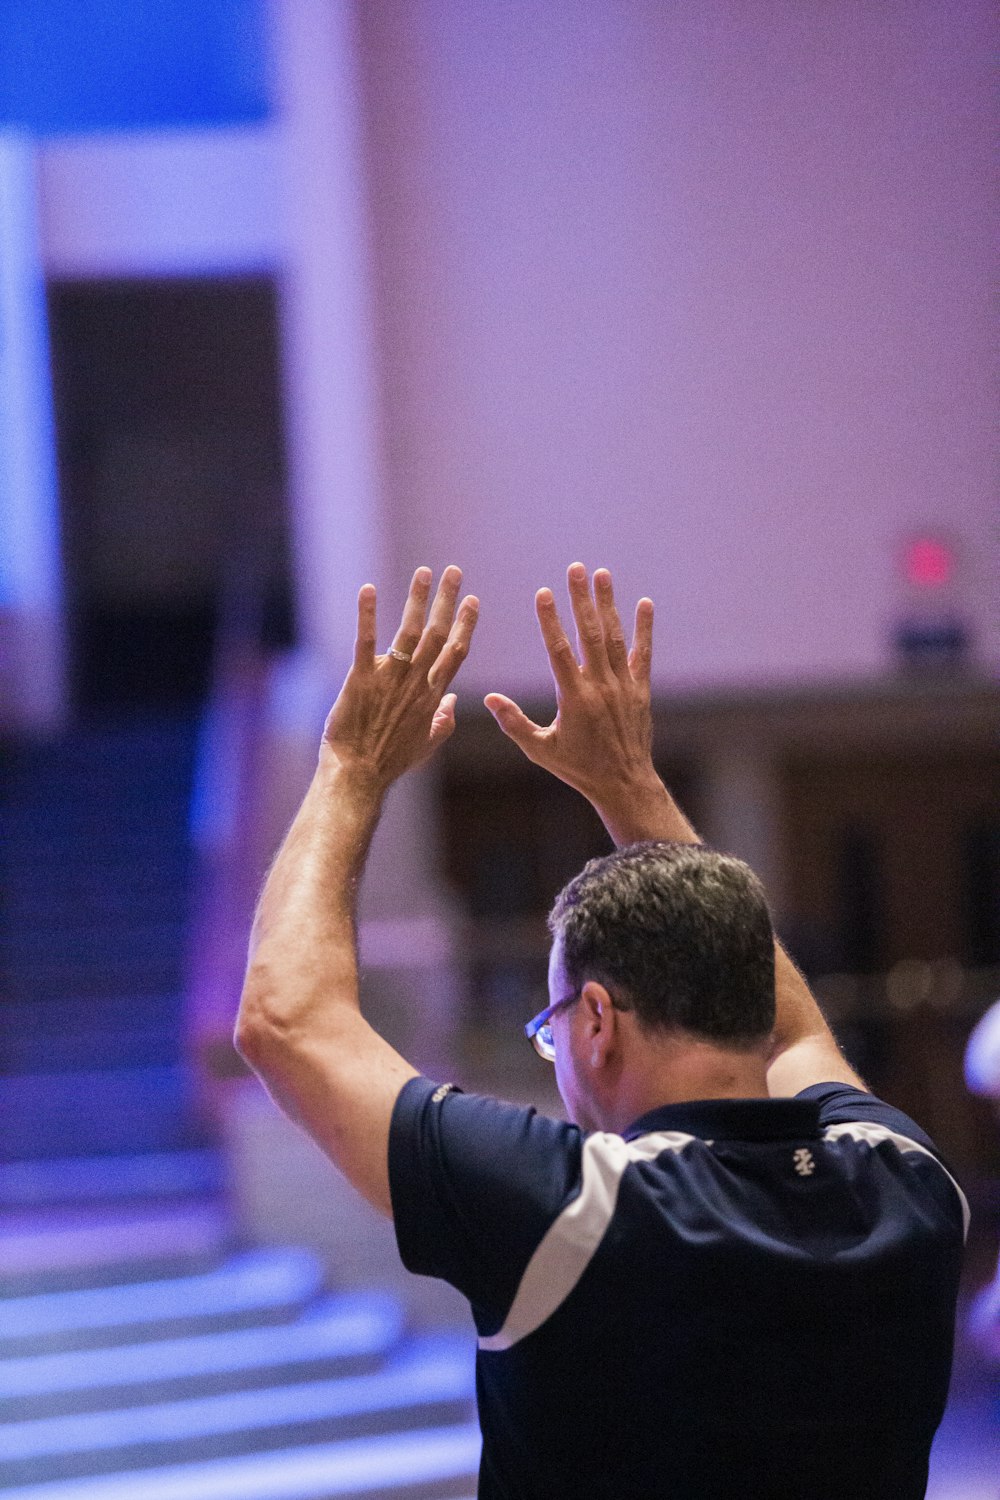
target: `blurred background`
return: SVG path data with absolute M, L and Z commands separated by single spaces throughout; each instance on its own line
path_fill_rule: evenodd
M 369 867 L 360 931 L 367 1012 L 430 1075 L 558 1109 L 551 1081 L 520 1029 L 544 1001 L 547 909 L 560 885 L 608 841 L 583 801 L 518 758 L 480 704 L 484 691 L 508 691 L 540 718 L 553 706 L 531 598 L 576 559 L 613 568 L 620 604 L 655 598 L 656 755 L 663 775 L 707 839 L 750 860 L 768 884 L 779 929 L 813 982 L 855 1066 L 937 1138 L 974 1207 L 955 1379 L 932 1470 L 932 1500 L 997 1500 L 1000 1341 L 987 1306 L 1000 1224 L 999 1042 L 984 1043 L 965 1083 L 967 1038 L 1000 992 L 1000 715 L 992 288 L 995 12 L 980 0 L 72 0 L 4 0 L 0 8 L 0 1334 L 0 1493 L 57 1500 L 472 1495 L 477 1461 L 469 1318 L 448 1291 L 403 1275 L 391 1239 L 245 1073 L 230 1044 L 250 917 L 262 875 L 310 774 L 323 717 L 349 660 L 358 585 L 376 582 L 387 645 L 414 565 L 460 563 L 483 608 L 475 649 L 459 680 L 459 731 L 431 770 L 394 791 Z

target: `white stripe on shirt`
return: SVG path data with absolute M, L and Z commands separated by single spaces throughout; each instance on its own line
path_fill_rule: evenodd
M 550 1226 L 528 1262 L 504 1324 L 496 1334 L 479 1338 L 479 1348 L 484 1352 L 503 1352 L 542 1326 L 573 1291 L 589 1265 L 614 1215 L 621 1180 L 629 1164 L 653 1160 L 666 1151 L 680 1152 L 699 1138 L 680 1132 L 655 1132 L 628 1142 L 616 1134 L 597 1132 L 585 1138 L 582 1154 L 581 1192 L 567 1205 Z M 935 1162 L 956 1190 L 962 1211 L 963 1233 L 967 1235 L 970 1213 L 968 1203 L 958 1184 L 933 1153 L 920 1144 L 885 1127 L 864 1120 L 833 1125 L 824 1132 L 823 1139 L 832 1142 L 844 1137 L 875 1147 L 889 1141 L 902 1154 L 920 1153 Z
M 583 1145 L 581 1190 L 550 1226 L 529 1261 L 505 1321 L 498 1333 L 479 1339 L 479 1349 L 490 1352 L 505 1350 L 540 1327 L 558 1308 L 579 1282 L 597 1249 L 613 1217 L 622 1176 L 630 1163 L 653 1160 L 665 1151 L 681 1151 L 697 1138 L 680 1132 L 656 1132 L 628 1142 L 618 1135 L 600 1132 L 588 1136 Z
M 903 1154 L 917 1153 L 925 1156 L 936 1164 L 954 1188 L 959 1200 L 963 1223 L 963 1239 L 967 1238 L 971 1214 L 968 1202 L 961 1188 L 937 1157 L 925 1147 L 909 1138 L 895 1132 L 886 1126 L 867 1121 L 856 1121 L 832 1125 L 825 1130 L 823 1138 L 830 1142 L 846 1136 L 874 1147 L 885 1142 L 890 1142 Z

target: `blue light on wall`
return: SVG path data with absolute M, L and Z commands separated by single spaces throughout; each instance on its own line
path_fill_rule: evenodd
M 39 135 L 235 125 L 263 120 L 269 112 L 265 0 L 2 0 L 0 7 L 0 126 L 17 126 Z
M 57 612 L 60 604 L 59 527 L 52 405 L 49 385 L 47 321 L 39 257 L 32 147 L 24 138 L 6 137 L 0 130 L 0 611 Z

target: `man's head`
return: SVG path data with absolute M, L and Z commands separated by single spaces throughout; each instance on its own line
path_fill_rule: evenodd
M 604 996 L 612 1009 L 627 1017 L 628 1067 L 665 1046 L 719 1050 L 727 1054 L 758 1053 L 765 1046 L 774 1021 L 774 936 L 763 888 L 743 862 L 697 845 L 651 842 L 633 845 L 591 862 L 560 892 L 548 920 L 554 947 L 550 975 L 551 1002 L 582 994 L 590 1008 Z M 598 1043 L 589 1050 L 580 1040 L 582 1022 L 567 1018 L 565 1009 L 553 1017 L 553 1031 L 566 1037 L 562 1059 L 557 1045 L 557 1077 L 565 1102 L 580 1116 L 580 1080 L 570 1036 L 573 1026 L 577 1051 L 596 1060 L 601 1056 Z

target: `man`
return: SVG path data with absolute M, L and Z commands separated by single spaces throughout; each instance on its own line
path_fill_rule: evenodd
M 593 863 L 559 896 L 551 920 L 550 1004 L 526 1029 L 554 1068 L 571 1124 L 425 1080 L 364 1022 L 359 1010 L 353 915 L 355 889 L 387 786 L 443 743 L 454 728 L 454 695 L 446 691 L 469 646 L 479 606 L 469 597 L 456 609 L 461 573 L 446 568 L 428 617 L 430 570 L 416 571 L 392 649 L 376 656 L 374 589 L 361 589 L 354 663 L 325 727 L 316 776 L 267 881 L 256 919 L 236 1043 L 275 1096 L 373 1205 L 392 1215 L 405 1265 L 452 1281 L 470 1300 L 479 1333 L 478 1398 L 484 1440 L 480 1496 L 631 1500 L 766 1497 L 770 1500 L 907 1500 L 924 1494 L 930 1443 L 945 1402 L 966 1203 L 919 1127 L 869 1094 L 842 1056 L 803 979 L 774 940 L 760 886 L 741 862 L 704 850 L 652 768 L 650 703 L 652 602 L 640 600 L 628 651 L 607 571 L 568 570 L 580 659 L 564 634 L 550 590 L 535 601 L 557 691 L 557 718 L 543 729 L 500 693 L 485 699 L 500 726 L 529 757 L 578 790 L 596 807 L 619 852 Z

